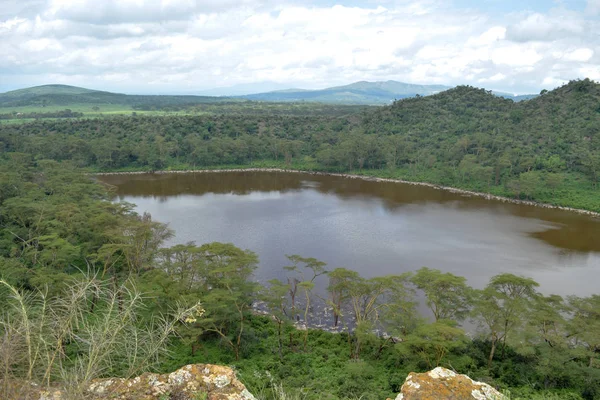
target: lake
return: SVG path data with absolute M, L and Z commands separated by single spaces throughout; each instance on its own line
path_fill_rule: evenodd
M 332 176 L 277 172 L 219 172 L 213 173 L 134 174 L 98 176 L 100 180 L 116 187 L 116 199 L 135 204 L 138 212 L 150 212 L 154 220 L 168 223 L 176 233 L 170 244 L 194 241 L 198 244 L 215 241 L 228 242 L 257 253 L 261 259 L 256 275 L 260 281 L 285 277 L 281 267 L 289 265 L 285 255 L 297 254 L 325 261 L 328 269 L 343 267 L 358 271 L 362 276 L 369 277 L 413 271 L 424 265 L 466 277 L 470 285 L 481 289 L 493 275 L 506 272 L 527 276 L 539 282 L 543 293 L 588 295 L 597 293 L 600 280 L 600 219 L 567 211 L 514 204 L 467 196 L 427 187 L 398 183 L 369 181 Z

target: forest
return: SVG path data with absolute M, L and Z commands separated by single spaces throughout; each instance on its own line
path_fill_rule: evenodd
M 600 85 L 588 79 L 572 82 L 527 101 L 518 102 L 498 97 L 483 89 L 462 86 L 431 96 L 402 99 L 389 106 L 376 108 L 323 107 L 320 112 L 302 112 L 318 106 L 286 108 L 284 113 L 270 112 L 276 107 L 250 107 L 229 105 L 228 113 L 219 113 L 218 107 L 203 115 L 129 116 L 59 120 L 40 120 L 22 124 L 0 125 L 0 151 L 28 153 L 36 159 L 70 161 L 79 167 L 97 171 L 188 169 L 259 166 L 275 166 L 305 170 L 346 172 L 426 182 L 494 194 L 595 211 L 600 211 L 600 204 L 596 199 L 600 172 Z
M 288 265 L 281 265 L 287 278 L 259 284 L 252 276 L 260 261 L 254 252 L 225 243 L 189 243 L 165 247 L 174 232 L 148 214 L 137 215 L 132 204 L 113 202 L 110 188 L 93 179 L 89 172 L 267 166 L 355 173 L 418 180 L 598 211 L 600 159 L 600 84 L 582 79 L 518 104 L 480 89 L 463 86 L 432 96 L 404 99 L 386 107 L 358 110 L 342 115 L 239 114 L 186 116 L 129 116 L 38 121 L 0 126 L 0 359 L 0 398 L 22 398 L 31 382 L 45 386 L 61 385 L 74 400 L 94 378 L 113 376 L 132 377 L 145 370 L 168 372 L 188 363 L 232 364 L 251 392 L 261 399 L 381 399 L 395 396 L 408 373 L 443 366 L 492 384 L 514 399 L 600 399 L 600 294 L 587 297 L 545 295 L 535 280 L 506 273 L 493 277 L 484 288 L 470 288 L 466 278 L 425 267 L 405 274 L 366 279 L 348 268 L 331 268 L 310 255 L 287 255 Z M 327 325 L 336 326 L 337 334 L 318 328 L 315 313 L 320 309 L 327 314 Z M 326 294 L 316 293 L 316 282 L 325 282 Z

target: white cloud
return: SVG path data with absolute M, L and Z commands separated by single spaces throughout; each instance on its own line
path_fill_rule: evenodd
M 88 0 L 4 0 L 8 5 L 0 14 L 0 82 L 23 86 L 57 82 L 130 92 L 185 91 L 263 81 L 286 82 L 291 86 L 324 87 L 360 80 L 402 80 L 416 83 L 477 84 L 513 92 L 536 91 L 574 78 L 597 77 L 600 63 L 600 22 L 590 16 L 600 0 L 589 1 L 585 13 L 556 8 L 546 13 L 487 14 L 481 11 L 453 9 L 441 0 L 409 0 L 366 3 L 362 6 L 329 6 L 290 0 L 286 4 L 272 0 Z
M 223 11 L 228 9 L 261 4 L 260 0 L 125 0 L 51 0 L 48 8 L 45 12 L 46 17 L 97 24 L 139 22 L 155 22 L 175 20 L 185 20 L 196 14 L 204 14 Z
M 587 48 L 579 48 L 567 54 L 566 54 L 564 58 L 569 61 L 580 62 L 585 62 L 589 61 L 592 57 L 594 53 L 595 52 L 591 49 Z
M 586 12 L 593 16 L 600 14 L 600 0 L 588 0 L 587 3 Z
M 552 41 L 582 34 L 584 30 L 583 18 L 580 16 L 571 15 L 567 18 L 561 15 L 552 16 L 535 13 L 528 16 L 524 19 L 508 26 L 506 37 L 517 42 L 540 41 Z

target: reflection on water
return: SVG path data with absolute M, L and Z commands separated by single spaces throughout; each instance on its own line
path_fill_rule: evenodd
M 356 270 L 367 277 L 411 271 L 426 266 L 465 276 L 471 285 L 481 288 L 495 273 L 508 272 L 530 276 L 540 282 L 542 292 L 585 295 L 597 292 L 596 283 L 600 277 L 600 220 L 591 217 L 563 211 L 497 202 L 464 196 L 426 187 L 295 173 L 228 172 L 224 173 L 117 175 L 99 177 L 102 181 L 115 186 L 118 198 L 135 204 L 139 212 L 149 211 L 155 220 L 169 223 L 176 233 L 173 243 L 221 241 L 256 251 L 262 262 L 257 274 L 261 280 L 282 276 L 281 266 L 287 265 L 285 254 L 298 254 L 324 260 L 331 269 L 340 266 Z

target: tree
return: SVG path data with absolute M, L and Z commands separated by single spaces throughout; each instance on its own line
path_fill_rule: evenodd
M 509 186 L 513 191 L 516 196 L 525 195 L 526 199 L 532 199 L 534 194 L 537 190 L 539 186 L 541 179 L 539 172 L 535 171 L 529 171 L 520 174 L 518 179 L 509 182 Z
M 407 333 L 414 318 L 414 303 L 412 297 L 412 291 L 407 287 L 409 274 L 397 275 L 392 275 L 367 279 L 361 277 L 356 273 L 346 275 L 346 279 L 339 283 L 344 293 L 352 313 L 354 326 L 357 333 L 351 351 L 352 358 L 359 359 L 366 332 L 371 332 L 376 329 L 391 330 L 398 332 Z
M 134 274 L 138 274 L 144 270 L 151 268 L 152 263 L 164 241 L 173 236 L 173 231 L 169 229 L 167 225 L 159 222 L 153 222 L 150 214 L 146 213 L 138 217 L 136 222 L 129 220 L 116 228 L 115 237 L 115 243 L 120 245 L 130 272 Z
M 207 264 L 206 286 L 208 290 L 203 298 L 203 303 L 206 313 L 199 323 L 204 330 L 218 334 L 235 353 L 236 360 L 240 359 L 240 350 L 246 321 L 252 309 L 252 303 L 258 292 L 258 283 L 251 281 L 252 275 L 257 266 L 258 258 L 255 253 L 248 250 L 241 250 L 233 245 L 215 242 L 200 246 L 200 251 L 205 259 Z
M 575 296 L 569 297 L 569 304 L 573 311 L 573 316 L 569 328 L 569 336 L 574 337 L 579 345 L 584 346 L 588 360 L 588 367 L 594 367 L 600 364 L 600 295 L 593 295 L 586 298 L 579 298 Z
M 441 365 L 444 359 L 449 353 L 457 351 L 467 346 L 468 339 L 463 330 L 457 327 L 455 322 L 446 320 L 429 324 L 422 324 L 412 333 L 406 336 L 396 347 L 403 354 L 409 356 L 415 354 L 425 361 L 430 369 Z
M 311 306 L 310 298 L 311 300 L 310 294 L 313 289 L 315 285 L 312 281 L 304 281 L 299 283 L 299 287 L 304 291 L 305 295 L 305 299 L 304 322 L 305 333 L 304 338 L 304 351 L 306 351 L 307 347 L 308 334 L 309 324 L 308 317 Z
M 596 187 L 600 178 L 600 152 L 591 152 L 589 151 L 583 154 L 582 164 L 586 173 L 589 175 L 594 185 Z
M 307 258 L 297 255 L 285 255 L 292 264 L 292 265 L 283 267 L 285 271 L 293 272 L 293 276 L 288 276 L 287 280 L 288 284 L 288 291 L 290 296 L 291 302 L 292 317 L 296 317 L 296 296 L 300 283 L 305 282 L 314 283 L 315 279 L 320 276 L 329 273 L 325 269 L 326 263 L 325 263 L 314 258 Z M 304 269 L 299 268 L 303 265 Z
M 334 322 L 334 326 L 337 327 L 339 322 L 340 317 L 342 314 L 342 308 L 349 296 L 349 292 L 351 283 L 358 275 L 355 271 L 351 271 L 344 268 L 337 268 L 329 273 L 329 284 L 327 289 L 329 293 L 330 298 L 328 302 L 332 309 Z
M 523 319 L 530 309 L 532 300 L 538 295 L 534 289 L 540 285 L 530 278 L 522 277 L 508 273 L 504 273 L 492 277 L 485 289 L 476 292 L 474 304 L 473 315 L 480 325 L 485 330 L 485 334 L 491 345 L 488 361 L 488 369 L 492 368 L 492 363 L 498 344 L 502 342 L 504 352 L 507 339 L 511 333 L 524 323 Z
M 433 313 L 436 322 L 441 320 L 448 319 L 457 321 L 461 321 L 468 315 L 471 301 L 471 293 L 472 289 L 466 284 L 466 279 L 449 273 L 443 273 L 439 270 L 422 267 L 411 277 L 411 281 L 416 287 L 424 292 L 427 298 L 427 305 Z
M 269 286 L 263 292 L 262 298 L 265 302 L 270 315 L 274 318 L 277 324 L 278 332 L 278 353 L 281 361 L 283 358 L 283 348 L 282 327 L 284 322 L 287 318 L 286 307 L 287 302 L 286 300 L 286 296 L 288 292 L 288 285 L 277 279 L 268 280 Z

